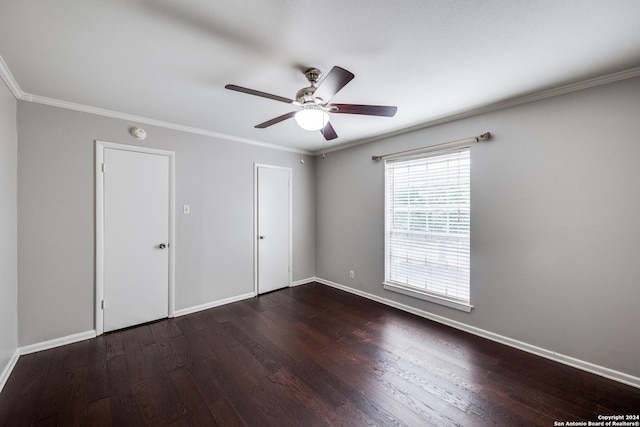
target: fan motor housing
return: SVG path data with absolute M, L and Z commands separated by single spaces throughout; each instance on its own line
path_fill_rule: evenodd
M 296 95 L 296 99 L 299 103 L 304 104 L 308 103 L 321 104 L 322 100 L 314 96 L 315 90 L 316 92 L 316 87 L 310 86 L 299 90 Z

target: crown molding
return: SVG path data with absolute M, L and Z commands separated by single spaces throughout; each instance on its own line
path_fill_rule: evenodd
M 384 134 L 358 140 L 331 148 L 315 151 L 311 151 L 293 148 L 235 136 L 203 129 L 134 115 L 70 102 L 26 93 L 21 89 L 0 55 L 0 76 L 16 99 L 82 112 L 134 122 L 200 135 L 271 149 L 299 154 L 316 156 L 349 148 L 413 132 L 466 118 L 517 106 L 615 82 L 640 76 L 640 67 L 630 69 L 526 95 L 516 97 L 464 111 Z
M 0 57 L 0 77 L 5 83 L 16 99 L 20 99 L 24 94 L 24 93 L 21 89 L 1 56 Z
M 570 93 L 640 76 L 640 67 L 634 68 L 554 88 L 526 95 L 516 97 L 464 111 L 395 131 L 369 138 L 359 140 L 349 143 L 324 150 L 320 150 L 313 153 L 316 156 L 349 148 L 368 143 L 385 139 L 432 127 L 466 118 L 513 107 Z
M 16 99 L 24 101 L 37 103 L 82 112 L 129 121 L 200 135 L 272 149 L 306 155 L 314 155 L 310 151 L 298 149 L 230 135 L 198 128 L 144 117 L 90 106 L 70 102 L 52 98 L 26 93 L 22 90 L 15 79 L 1 56 L 0 57 L 0 76 Z
M 22 100 L 76 111 L 145 124 L 189 133 L 257 146 L 265 148 L 302 154 L 311 155 L 314 153 L 308 151 L 239 137 L 189 126 L 144 117 L 116 111 L 99 108 L 31 94 L 24 93 L 18 99 Z

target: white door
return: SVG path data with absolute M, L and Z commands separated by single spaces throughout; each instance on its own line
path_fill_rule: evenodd
M 257 290 L 259 294 L 290 286 L 291 278 L 291 169 L 264 165 L 256 165 L 256 177 L 257 201 L 256 205 L 257 255 Z
M 103 312 L 104 332 L 118 329 L 166 317 L 169 313 L 169 269 L 170 169 L 170 156 L 161 155 L 116 148 L 104 148 L 103 159 Z

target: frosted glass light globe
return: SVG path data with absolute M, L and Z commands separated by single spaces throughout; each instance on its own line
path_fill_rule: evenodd
M 300 127 L 306 130 L 312 131 L 316 131 L 322 129 L 329 121 L 329 114 L 321 109 L 315 106 L 309 106 L 311 107 L 306 107 L 302 110 L 296 113 L 294 117 L 296 121 Z

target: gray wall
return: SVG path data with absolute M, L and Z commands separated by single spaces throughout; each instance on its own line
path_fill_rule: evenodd
M 2 80 L 0 80 L 0 243 L 0 307 L 0 375 L 14 354 L 17 348 L 18 319 L 17 312 L 17 234 L 16 230 L 17 216 L 17 148 L 16 113 L 16 100 Z
M 94 171 L 95 139 L 176 151 L 176 264 L 175 309 L 180 310 L 252 292 L 253 286 L 253 162 L 292 167 L 293 171 L 293 259 L 293 281 L 315 276 L 315 160 L 307 156 L 303 165 L 298 154 L 144 125 L 148 135 L 146 141 L 138 142 L 127 133 L 135 123 L 32 103 L 18 101 L 18 260 L 19 288 L 18 292 L 19 344 L 24 346 L 94 329 L 94 200 L 95 186 Z M 190 204 L 192 212 L 187 216 L 182 214 L 182 204 Z
M 640 309 L 640 188 L 640 77 L 437 126 L 397 137 L 328 154 L 326 160 L 317 162 L 316 270 L 318 277 L 364 292 L 568 356 L 640 377 Z M 383 162 L 372 162 L 371 156 L 477 135 L 489 130 L 496 136 L 491 142 L 472 145 L 472 248 L 471 295 L 474 311 L 466 313 L 383 290 L 384 267 Z M 356 279 L 349 279 L 349 270 L 355 270 Z

